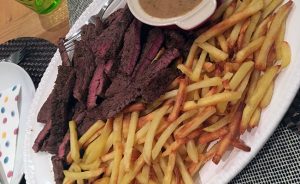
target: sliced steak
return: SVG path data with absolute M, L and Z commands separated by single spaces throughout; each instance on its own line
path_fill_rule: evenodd
M 186 39 L 183 34 L 182 35 L 179 31 L 171 30 L 165 30 L 164 32 L 166 40 L 165 38 L 165 44 L 164 44 L 167 49 L 176 48 L 182 50 L 184 47 L 186 40 Z
M 94 59 L 93 54 L 89 48 L 82 42 L 80 42 L 76 44 L 75 51 L 80 53 L 82 54 L 76 54 L 74 58 L 73 57 L 74 66 L 76 73 L 76 79 L 75 86 L 73 91 L 73 95 L 78 101 L 82 103 L 86 103 L 86 100 L 88 93 L 87 93 L 90 82 L 93 76 L 93 72 L 94 72 L 96 66 L 94 62 Z
M 124 14 L 125 9 L 121 8 L 123 9 L 120 9 L 114 12 L 107 17 L 104 21 L 104 26 L 107 27 L 113 23 L 113 22 L 118 21 L 122 18 L 123 12 Z
M 120 92 L 120 90 L 124 89 L 128 86 L 130 85 L 131 81 L 131 77 L 125 76 L 127 75 L 119 74 L 114 78 L 113 79 L 111 85 L 109 87 L 106 91 L 105 96 L 107 97 L 111 97 L 116 94 Z
M 99 119 L 104 120 L 110 118 L 114 116 L 119 112 L 125 107 L 132 102 L 136 100 L 139 96 L 139 91 L 134 88 L 126 88 L 119 93 L 110 98 L 106 98 L 100 105 L 94 108 L 87 112 L 87 117 L 95 119 Z
M 67 147 L 68 148 L 70 144 L 70 135 L 69 130 L 65 135 L 63 139 L 58 148 L 58 151 L 57 156 L 60 158 L 66 158 L 66 155 L 68 154 L 67 150 L 68 151 Z
M 52 94 L 51 92 L 47 99 L 44 103 L 39 112 L 37 118 L 37 122 L 44 123 L 46 123 L 50 121 L 51 119 L 51 100 L 53 95 Z
M 122 15 L 118 21 L 114 21 L 96 38 L 95 43 L 92 48 L 94 53 L 96 54 L 96 56 L 102 59 L 113 59 L 117 56 L 118 52 L 119 51 L 122 44 L 123 37 L 127 28 L 133 19 L 133 17 L 130 11 L 127 6 L 122 14 Z
M 150 103 L 152 102 L 166 92 L 167 88 L 166 87 L 170 85 L 176 78 L 180 74 L 179 71 L 173 68 L 166 68 L 162 70 L 150 81 L 150 82 L 145 89 L 144 87 L 141 92 L 142 98 L 146 103 Z
M 64 176 L 63 172 L 64 168 L 64 164 L 63 160 L 57 157 L 58 156 L 53 156 L 51 159 L 53 167 L 54 177 L 56 184 L 62 184 L 63 182 Z
M 123 73 L 127 75 L 131 75 L 133 71 L 139 56 L 141 49 L 141 30 L 142 24 L 139 20 L 135 19 L 134 19 L 125 34 L 123 47 L 122 52 L 121 61 L 120 63 L 119 72 Z
M 47 151 L 52 154 L 57 154 L 59 144 L 62 140 L 68 129 L 68 119 L 71 99 L 74 86 L 75 82 L 75 72 L 72 67 L 62 66 L 58 66 L 58 73 L 57 77 L 53 91 L 53 96 L 51 106 L 52 110 L 51 112 L 52 126 L 50 130 L 50 134 L 45 143 L 42 150 Z
M 52 128 L 52 124 L 51 119 L 50 121 L 46 123 L 46 124 L 43 128 L 39 133 L 37 137 L 34 142 L 34 144 L 32 148 L 35 152 L 36 152 L 40 151 L 44 143 L 44 142 L 49 135 L 50 133 L 50 129 Z
M 148 34 L 147 40 L 145 44 L 139 61 L 136 67 L 134 72 L 134 76 L 140 75 L 143 74 L 146 69 L 151 63 L 156 56 L 160 49 L 164 41 L 164 35 L 160 28 L 155 28 L 151 30 L 150 30 Z
M 103 63 L 99 63 L 95 71 L 89 87 L 88 97 L 87 102 L 87 108 L 90 109 L 91 109 L 96 106 L 97 97 L 101 95 L 104 91 L 106 86 L 107 81 L 108 83 L 107 77 L 105 73 L 105 64 Z

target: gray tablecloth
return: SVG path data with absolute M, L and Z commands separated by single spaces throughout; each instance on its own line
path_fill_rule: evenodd
M 236 176 L 230 183 L 232 184 L 247 183 L 251 184 L 264 183 L 286 183 L 290 184 L 295 183 L 295 184 L 300 183 L 300 135 L 293 130 L 298 128 L 294 125 L 300 122 L 300 97 L 299 92 L 292 105 L 281 123 L 273 135 L 268 141 L 263 148 L 251 162 L 243 169 L 241 173 Z M 80 1 L 82 0 L 68 0 L 70 13 L 70 25 L 73 25 L 74 23 L 85 9 L 93 0 Z

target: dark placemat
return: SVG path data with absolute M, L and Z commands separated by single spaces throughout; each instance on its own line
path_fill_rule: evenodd
M 5 58 L 6 58 L 12 53 L 26 46 L 28 53 L 26 57 L 18 64 L 26 70 L 32 79 L 34 83 L 35 87 L 37 87 L 40 81 L 42 76 L 48 65 L 56 50 L 56 46 L 53 44 L 43 39 L 26 37 L 24 38 L 19 38 L 12 40 L 0 45 L 0 59 Z

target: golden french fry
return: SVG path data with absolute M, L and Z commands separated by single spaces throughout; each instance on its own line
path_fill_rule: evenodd
M 236 54 L 236 60 L 234 61 L 239 62 L 243 62 L 248 56 L 252 54 L 259 49 L 262 45 L 265 39 L 265 36 L 263 36 L 255 40 L 250 43 Z
M 279 8 L 279 5 L 284 1 L 282 0 L 272 0 L 270 4 L 266 7 L 264 9 L 262 13 L 262 19 L 266 18 L 266 17 L 272 13 L 278 6 Z
M 277 39 L 275 41 L 276 58 L 277 60 L 281 60 L 282 59 L 282 55 L 281 50 L 283 40 L 284 41 L 286 26 L 286 21 L 284 21 L 281 26 Z
M 178 126 L 184 121 L 194 116 L 197 112 L 196 110 L 192 110 L 184 113 L 167 128 L 165 130 L 161 135 L 155 145 L 152 150 L 152 159 L 155 160 L 160 152 L 161 150 L 161 149 L 166 142 L 167 140 Z
M 180 155 L 178 154 L 176 154 L 176 164 L 180 172 L 182 178 L 185 184 L 193 184 L 193 180 L 191 176 L 186 168 L 186 166 L 185 166 L 183 161 Z
M 229 49 L 231 49 L 235 46 L 236 42 L 238 39 L 239 34 L 242 27 L 242 22 L 240 22 L 236 24 L 233 28 L 228 39 L 227 38 L 227 42 Z
M 264 8 L 265 8 L 274 0 L 264 0 Z
M 201 44 L 213 37 L 218 35 L 222 33 L 234 25 L 243 20 L 251 16 L 256 13 L 262 9 L 264 5 L 263 0 L 259 0 L 255 1 L 252 1 L 250 5 L 246 7 L 243 11 L 237 13 L 215 25 L 211 28 L 199 36 L 195 41 L 197 44 Z
M 215 69 L 215 64 L 210 62 L 205 62 L 203 66 L 203 69 L 207 72 L 209 73 L 214 71 Z
M 281 67 L 283 68 L 287 67 L 290 64 L 291 60 L 291 49 L 288 43 L 284 41 L 283 43 L 282 41 L 281 48 Z
M 253 128 L 258 126 L 261 114 L 261 109 L 259 108 L 257 108 L 254 112 L 250 120 L 249 125 L 250 128 Z
M 210 78 L 206 77 L 205 79 L 195 83 L 188 85 L 186 89 L 186 93 L 188 93 L 199 89 L 213 86 L 217 86 L 222 84 L 222 79 L 220 77 L 216 77 Z M 173 90 L 166 93 L 162 96 L 161 95 L 160 100 L 164 100 L 169 99 L 175 97 L 178 92 L 178 89 L 174 90 Z M 151 121 L 150 117 L 146 117 L 147 121 Z M 150 115 L 149 113 L 149 116 L 151 116 L 154 114 Z
M 124 176 L 126 171 L 125 170 L 124 163 L 124 159 L 122 159 L 120 163 L 118 175 L 118 179 L 117 183 L 120 183 L 122 180 Z
M 126 113 L 128 114 L 125 114 L 123 119 L 122 126 L 122 140 L 124 143 L 127 138 L 129 129 L 130 119 L 130 113 Z
M 112 171 L 110 180 L 110 184 L 113 184 L 117 183 L 118 179 L 119 170 L 120 164 L 122 157 L 123 150 L 122 139 L 122 129 L 123 115 L 122 113 L 117 115 L 113 123 L 113 133 L 114 137 L 113 141 L 114 157 Z
M 133 170 L 131 170 L 125 174 L 123 178 L 121 183 L 124 184 L 130 184 L 132 180 L 136 177 L 139 171 L 141 170 L 145 163 L 145 161 L 143 157 L 145 156 L 141 155 L 140 155 L 138 159 L 136 160 Z
M 136 103 L 134 104 L 127 106 L 129 107 L 124 108 L 123 113 L 129 113 L 137 111 L 141 111 L 145 109 L 145 104 L 143 103 Z
M 102 128 L 97 131 L 97 132 L 92 135 L 92 137 L 91 137 L 83 144 L 82 148 L 85 149 L 87 148 L 90 143 L 91 143 L 101 135 L 103 130 L 103 126 Z
M 103 154 L 104 154 L 108 153 L 110 149 L 113 145 L 114 134 L 112 132 L 107 139 L 107 142 L 106 142 Z
M 250 42 L 252 36 L 254 32 L 257 27 L 257 25 L 261 17 L 261 12 L 257 12 L 257 13 L 250 17 L 250 23 L 245 33 L 244 39 L 242 44 L 242 48 L 245 48 Z
M 71 155 L 72 159 L 76 162 L 74 163 L 79 163 L 80 159 L 80 148 L 78 142 L 77 130 L 76 126 L 76 122 L 75 121 L 71 121 L 69 122 L 70 136 L 70 145 Z
M 250 97 L 251 97 L 254 92 L 255 89 L 258 81 L 260 77 L 260 71 L 254 69 L 254 71 L 252 72 L 249 86 L 247 95 L 246 102 L 248 102 Z
M 88 146 L 84 155 L 86 165 L 87 164 L 89 164 L 93 162 L 102 156 L 104 151 L 105 145 L 110 134 L 112 130 L 112 125 L 113 123 L 111 119 L 109 119 L 106 123 L 106 124 L 101 135 Z
M 147 124 L 143 126 L 143 127 L 136 132 L 135 141 L 135 142 L 139 142 L 141 139 L 145 138 L 147 133 L 150 126 L 150 123 L 147 123 Z
M 240 140 L 235 140 L 232 142 L 232 146 L 242 150 L 246 152 L 250 152 L 251 150 L 251 148 L 245 144 L 245 143 Z
M 241 134 L 242 133 L 248 128 L 248 124 L 252 115 L 257 107 L 264 96 L 268 88 L 276 76 L 278 71 L 279 71 L 279 67 L 278 66 L 274 66 L 270 68 L 261 76 L 261 77 L 258 82 L 256 87 L 254 91 L 255 91 L 249 99 L 243 113 L 240 130 Z
M 125 170 L 128 171 L 129 171 L 131 162 L 131 157 L 134 143 L 135 139 L 135 134 L 137 126 L 138 119 L 139 115 L 139 112 L 132 112 L 131 115 L 129 126 L 128 134 L 126 144 L 125 143 L 124 160 Z
M 204 110 L 197 113 L 196 117 L 195 117 L 190 121 L 181 126 L 175 136 L 179 138 L 185 138 L 190 133 L 198 128 L 202 123 L 216 112 L 216 108 L 212 106 L 209 106 L 204 109 Z
M 104 127 L 105 123 L 101 120 L 98 120 L 81 136 L 78 142 L 79 142 L 79 146 L 82 147 L 93 135 L 103 127 Z
M 193 64 L 193 62 L 197 53 L 199 49 L 200 48 L 196 45 L 198 44 L 193 43 L 190 50 L 186 60 L 185 65 L 187 68 L 191 68 Z
M 218 93 L 207 97 L 201 98 L 198 100 L 197 105 L 199 107 L 215 105 L 219 103 L 224 102 L 234 101 L 240 99 L 242 94 L 239 92 L 225 92 L 221 93 Z
M 250 18 L 247 19 L 243 24 L 240 30 L 239 36 L 237 42 L 237 47 L 239 50 L 243 48 L 244 40 L 246 32 L 247 31 L 249 26 L 251 22 Z
M 201 53 L 201 54 L 198 61 L 196 63 L 195 67 L 193 71 L 190 80 L 191 78 L 191 80 L 196 82 L 200 80 L 200 77 L 202 70 L 207 54 L 207 52 L 203 50 Z
M 222 50 L 223 51 L 226 53 L 228 53 L 229 50 L 225 36 L 223 34 L 219 34 L 221 35 L 217 36 L 217 39 Z
M 145 143 L 144 145 L 143 154 L 142 154 L 146 163 L 149 165 L 150 165 L 152 156 L 153 140 L 154 142 L 155 133 L 161 120 L 166 113 L 170 106 L 166 105 L 162 107 L 161 107 L 159 111 L 156 113 L 154 118 L 150 124 L 146 137 Z
M 205 144 L 210 143 L 210 142 L 218 139 L 224 136 L 229 132 L 227 127 L 223 127 L 219 129 L 214 132 L 208 133 L 204 133 L 199 137 L 198 142 L 201 144 Z
M 101 168 L 94 170 L 90 171 L 78 172 L 73 172 L 65 170 L 63 171 L 66 178 L 69 178 L 73 180 L 78 180 L 87 179 L 99 176 L 104 172 L 104 169 L 102 168 Z
M 164 175 L 162 170 L 158 162 L 153 162 L 153 165 L 152 166 L 156 176 L 159 182 L 159 183 L 163 183 Z
M 90 170 L 94 170 L 98 168 L 99 168 L 101 161 L 99 158 L 94 162 L 90 164 L 80 163 L 79 164 L 79 165 L 82 171 L 83 170 L 85 171 Z
M 182 106 L 183 102 L 184 103 L 186 96 L 186 90 L 188 81 L 185 77 L 184 79 L 181 79 L 178 91 L 176 98 L 176 100 L 171 113 L 170 113 L 168 117 L 168 121 L 172 122 L 173 121 L 177 119 L 181 110 Z
M 274 87 L 274 82 L 272 82 L 268 88 L 266 92 L 259 105 L 262 109 L 268 106 L 270 103 L 272 99 Z
M 219 120 L 215 123 L 205 128 L 202 129 L 206 132 L 214 132 L 227 125 L 229 122 L 230 117 L 228 116 L 229 115 L 225 116 Z
M 228 7 L 225 11 L 223 15 L 222 20 L 224 20 L 231 16 L 234 12 L 236 8 L 237 3 L 235 2 L 237 1 L 233 1 Z
M 193 73 L 192 71 L 193 70 L 187 67 L 187 66 L 183 64 L 179 64 L 178 66 L 177 64 L 177 68 L 183 73 L 190 78 L 191 78 Z
M 236 90 L 238 86 L 242 81 L 244 78 L 248 73 L 250 71 L 253 69 L 254 63 L 253 61 L 247 61 L 249 62 L 244 62 L 239 69 L 235 74 L 230 81 L 229 85 L 231 89 L 232 90 Z
M 187 153 L 190 159 L 195 163 L 199 162 L 198 161 L 198 151 L 196 146 L 194 140 L 189 140 L 186 145 L 187 149 Z
M 273 14 L 269 16 L 262 21 L 258 26 L 254 32 L 251 38 L 252 41 L 257 39 L 262 36 L 264 36 L 268 29 L 268 26 L 271 21 L 273 21 L 273 20 L 275 16 L 275 14 Z
M 113 160 L 115 155 L 115 151 L 111 151 L 111 152 L 106 154 L 101 157 L 101 161 L 104 162 L 106 162 L 110 160 Z
M 176 159 L 176 155 L 175 153 L 171 153 L 169 156 L 168 161 L 168 163 L 166 167 L 166 171 L 163 179 L 163 184 L 171 184 L 173 170 L 175 166 Z
M 263 44 L 261 48 L 258 56 L 255 62 L 255 68 L 259 69 L 260 70 L 265 70 L 267 65 L 267 57 L 270 50 L 273 44 L 274 43 L 281 26 L 283 21 L 285 20 L 291 9 L 293 4 L 293 1 L 289 1 L 281 7 L 276 14 L 273 21 L 272 22 L 269 30 L 267 34 Z
M 208 53 L 214 58 L 216 62 L 219 61 L 224 61 L 228 58 L 228 54 L 219 49 L 212 45 L 206 42 L 199 44 L 198 46 L 204 50 Z

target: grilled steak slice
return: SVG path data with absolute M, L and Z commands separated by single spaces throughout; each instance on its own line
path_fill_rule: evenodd
M 124 14 L 125 9 L 121 8 L 123 9 L 120 9 L 114 12 L 110 15 L 104 20 L 104 26 L 107 27 L 113 23 L 113 22 L 118 21 L 122 18 L 123 12 Z
M 106 91 L 105 96 L 107 97 L 111 97 L 116 94 L 120 92 L 120 90 L 125 89 L 128 85 L 129 87 L 129 85 L 131 81 L 131 77 L 125 76 L 127 75 L 119 74 L 114 78 L 113 78 L 112 82 L 108 89 Z
M 52 123 L 50 119 L 49 123 L 48 121 L 43 128 L 39 133 L 37 137 L 34 142 L 34 144 L 32 148 L 35 152 L 36 152 L 40 151 L 42 147 L 44 142 L 49 135 L 50 134 L 50 130 L 52 127 Z
M 96 56 L 102 59 L 112 59 L 116 58 L 117 55 L 120 48 L 122 44 L 123 37 L 127 28 L 133 19 L 133 17 L 130 11 L 127 6 L 122 14 L 119 21 L 114 21 L 101 33 L 96 39 L 95 43 L 92 48 L 94 53 L 96 54 Z
M 75 86 L 73 91 L 73 95 L 78 101 L 82 103 L 86 103 L 87 93 L 90 82 L 93 76 L 93 73 L 95 69 L 95 66 L 93 54 L 89 48 L 82 42 L 76 42 L 75 52 L 82 53 L 80 54 L 76 54 L 74 58 L 73 57 L 74 66 L 76 73 L 76 79 Z
M 133 71 L 139 56 L 141 48 L 141 31 L 142 23 L 136 19 L 134 19 L 130 26 L 125 34 L 123 47 L 122 52 L 121 60 L 119 70 L 119 72 L 123 73 L 127 75 L 131 75 Z
M 186 40 L 186 39 L 179 31 L 171 30 L 165 30 L 164 32 L 166 40 L 165 38 L 165 46 L 167 49 L 176 48 L 182 50 L 184 47 Z
M 137 76 L 143 74 L 146 69 L 151 63 L 156 56 L 160 49 L 163 43 L 164 39 L 164 35 L 160 28 L 155 28 L 149 31 L 147 40 L 144 47 L 138 63 L 135 69 L 134 76 Z
M 149 83 L 146 88 L 143 88 L 141 92 L 142 98 L 146 103 L 150 103 L 152 102 L 166 92 L 167 88 L 166 87 L 170 85 L 175 78 L 178 77 L 179 73 L 179 71 L 173 68 L 166 68 L 162 70 L 149 82 Z
M 57 156 L 53 156 L 51 159 L 53 167 L 54 177 L 56 184 L 62 184 L 63 182 L 64 176 L 63 172 L 64 168 L 64 164 L 62 159 L 58 158 Z
M 50 153 L 55 154 L 57 153 L 59 144 L 62 140 L 68 129 L 68 112 L 70 108 L 69 106 L 71 101 L 72 94 L 75 82 L 75 72 L 72 67 L 62 66 L 58 66 L 58 73 L 57 77 L 53 91 L 53 96 L 51 106 L 51 110 L 52 108 L 51 114 L 52 126 L 50 130 L 50 134 L 45 143 L 42 150 L 48 151 Z
M 66 158 L 66 155 L 69 153 L 67 152 L 70 145 L 70 132 L 68 131 L 65 135 L 63 139 L 58 148 L 57 156 L 60 158 Z
M 51 119 L 51 100 L 53 95 L 52 94 L 51 92 L 47 99 L 44 103 L 39 112 L 37 118 L 37 122 L 44 123 L 46 123 L 50 121 Z
M 107 80 L 108 82 L 107 77 L 105 73 L 105 64 L 103 63 L 99 63 L 95 71 L 89 87 L 89 92 L 87 102 L 87 108 L 90 109 L 91 109 L 96 106 L 96 104 L 97 96 L 101 95 L 104 91 L 106 86 Z

